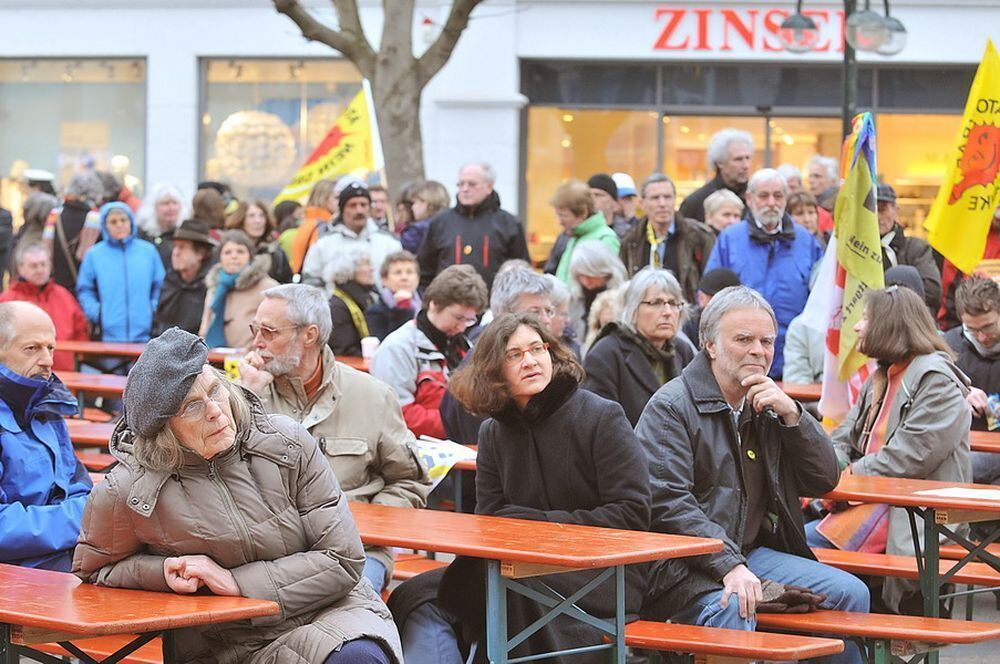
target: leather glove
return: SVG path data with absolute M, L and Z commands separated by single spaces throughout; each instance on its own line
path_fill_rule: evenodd
M 814 593 L 808 589 L 790 585 L 781 584 L 772 580 L 762 579 L 762 599 L 756 607 L 756 612 L 773 613 L 806 613 L 818 610 L 826 598 L 825 594 Z

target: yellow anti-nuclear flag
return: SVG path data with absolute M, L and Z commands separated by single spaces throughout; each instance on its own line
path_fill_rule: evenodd
M 992 42 L 988 40 L 984 56 L 977 70 L 967 101 L 955 152 L 925 224 L 929 243 L 964 273 L 970 273 L 983 258 L 987 237 L 994 211 L 1000 201 L 1000 81 L 1000 58 Z
M 332 178 L 360 170 L 375 171 L 372 125 L 365 93 L 362 88 L 353 99 L 328 133 L 290 182 L 274 199 L 274 203 L 286 200 L 299 200 L 306 197 L 318 181 Z

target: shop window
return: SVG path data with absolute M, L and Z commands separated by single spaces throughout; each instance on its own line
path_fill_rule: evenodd
M 878 116 L 876 129 L 878 152 L 877 166 L 880 179 L 891 184 L 897 191 L 900 220 L 907 233 L 921 237 L 925 235 L 923 224 L 947 170 L 947 162 L 952 156 L 961 123 L 961 116 L 956 114 L 893 114 L 883 113 Z M 913 140 L 913 136 L 921 136 L 920 140 Z
M 77 170 L 93 168 L 116 172 L 140 195 L 145 174 L 146 68 L 144 59 L 0 59 L 0 178 L 4 178 L 0 205 L 19 213 L 23 192 L 16 182 L 24 168 L 44 169 L 55 173 L 57 189 L 65 185 Z
M 226 181 L 238 197 L 251 196 L 269 200 L 275 196 L 324 137 L 337 118 L 361 87 L 361 76 L 353 65 L 344 60 L 256 59 L 204 59 L 202 64 L 201 134 L 200 152 L 202 156 L 200 171 L 202 179 Z
M 664 115 L 661 119 L 663 126 L 663 159 L 662 170 L 675 181 L 679 200 L 715 176 L 715 171 L 707 163 L 707 148 L 713 134 L 725 128 L 735 128 L 749 132 L 756 147 L 753 157 L 753 170 L 764 166 L 763 144 L 765 132 L 763 118 L 722 116 L 716 117 Z
M 880 109 L 894 109 L 916 111 L 948 111 L 956 113 L 962 113 L 975 73 L 975 67 L 941 67 L 937 68 L 903 68 L 899 69 L 881 68 L 877 71 L 878 101 Z
M 586 179 L 598 172 L 612 173 L 620 171 L 632 174 L 638 182 L 656 168 L 657 113 L 641 111 L 605 111 L 575 110 L 547 107 L 531 107 L 528 112 L 526 181 L 527 191 L 526 220 L 533 260 L 545 259 L 561 228 L 549 202 L 557 186 L 568 178 Z

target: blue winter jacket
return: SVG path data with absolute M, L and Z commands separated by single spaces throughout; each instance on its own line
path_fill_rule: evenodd
M 46 380 L 23 377 L 0 363 L 0 563 L 70 572 L 73 550 L 78 538 L 85 504 L 92 487 L 89 475 L 75 456 L 64 418 L 77 412 L 76 400 L 56 377 Z
M 730 268 L 740 276 L 741 283 L 760 292 L 773 308 L 778 322 L 778 334 L 770 376 L 779 380 L 783 372 L 783 351 L 786 329 L 791 320 L 802 312 L 809 294 L 811 273 L 815 263 L 821 259 L 823 251 L 816 239 L 803 227 L 797 224 L 786 214 L 782 221 L 782 230 L 776 235 L 767 235 L 752 221 L 744 220 L 723 230 L 715 244 L 704 272 L 721 267 Z
M 77 296 L 84 313 L 92 323 L 100 323 L 103 341 L 132 342 L 149 341 L 152 322 L 165 272 L 162 262 L 154 245 L 138 238 L 136 224 L 131 211 L 125 203 L 113 202 L 100 207 L 99 213 L 103 241 L 94 245 L 86 254 L 80 268 L 77 281 Z M 109 212 L 114 209 L 122 210 L 128 215 L 132 225 L 130 235 L 123 240 L 112 240 L 107 232 L 106 221 Z

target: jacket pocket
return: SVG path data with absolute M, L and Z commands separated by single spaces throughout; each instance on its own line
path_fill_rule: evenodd
M 350 491 L 364 485 L 368 478 L 368 469 L 374 456 L 365 438 L 340 437 L 334 438 L 321 438 L 321 446 L 343 490 Z

